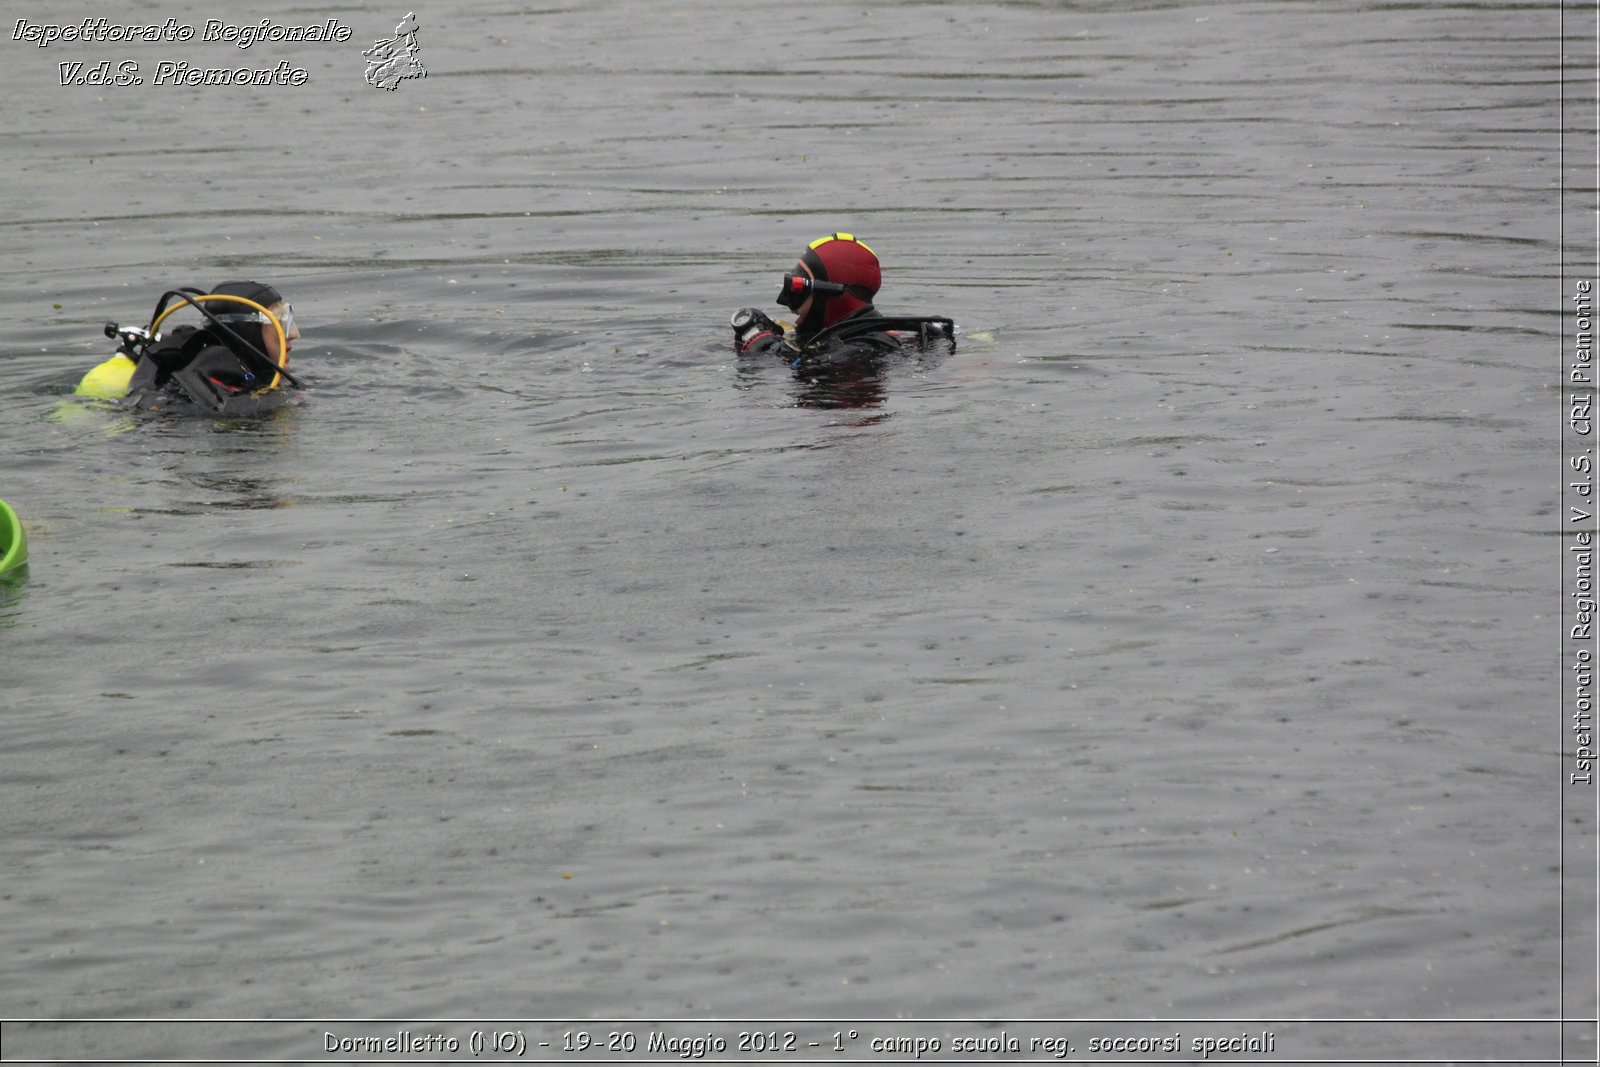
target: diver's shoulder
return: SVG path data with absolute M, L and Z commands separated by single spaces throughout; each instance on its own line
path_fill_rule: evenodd
M 940 316 L 917 316 L 886 314 L 873 306 L 869 305 L 821 331 L 811 341 L 809 346 L 821 349 L 839 345 L 862 346 L 885 350 L 906 347 L 920 347 L 940 338 L 954 344 L 955 329 L 953 320 Z

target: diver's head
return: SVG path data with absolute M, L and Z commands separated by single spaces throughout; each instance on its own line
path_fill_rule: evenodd
M 881 272 L 878 259 L 869 247 L 848 233 L 834 233 L 812 242 L 801 257 L 794 272 L 785 275 L 778 299 L 779 304 L 796 312 L 796 335 L 803 343 L 822 329 L 869 305 L 881 285 Z
M 286 366 L 291 343 L 300 336 L 295 322 L 292 308 L 271 285 L 251 281 L 233 281 L 219 284 L 211 291 L 211 295 L 240 297 L 265 307 L 283 328 L 284 349 L 280 356 L 277 332 L 270 321 L 258 311 L 244 304 L 233 301 L 208 301 L 206 309 L 221 322 L 238 330 L 239 324 L 259 323 L 261 330 L 260 348 L 268 358 L 282 366 Z M 245 334 L 245 339 L 254 344 L 254 338 Z

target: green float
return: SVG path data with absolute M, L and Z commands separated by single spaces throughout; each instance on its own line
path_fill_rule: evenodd
M 20 520 L 14 509 L 3 500 L 0 500 L 0 576 L 23 566 L 27 561 L 27 544 L 25 532 Z

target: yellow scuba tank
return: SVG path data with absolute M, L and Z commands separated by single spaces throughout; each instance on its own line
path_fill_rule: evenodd
M 81 380 L 75 390 L 75 395 L 103 399 L 116 399 L 127 395 L 129 383 L 136 366 L 135 361 L 120 351 L 88 372 Z

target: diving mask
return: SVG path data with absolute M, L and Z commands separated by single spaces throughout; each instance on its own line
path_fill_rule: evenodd
M 783 277 L 776 303 L 796 312 L 812 292 L 831 293 L 845 292 L 850 287 L 837 283 L 817 280 L 803 273 L 786 273 Z
M 242 311 L 234 313 L 214 313 L 215 320 L 224 323 L 252 323 L 271 324 L 267 313 L 252 311 Z M 286 337 L 295 331 L 295 319 L 292 306 L 285 301 L 274 314 Z

